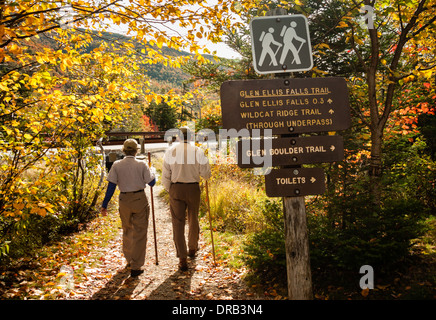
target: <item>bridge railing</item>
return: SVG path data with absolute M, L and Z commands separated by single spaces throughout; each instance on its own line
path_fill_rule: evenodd
M 157 132 L 107 132 L 106 134 L 109 139 L 103 139 L 102 144 L 105 145 L 118 145 L 122 144 L 126 139 L 131 138 L 136 139 L 140 143 L 162 143 L 169 142 L 169 143 L 173 142 L 175 138 L 172 139 L 172 141 L 166 141 L 164 137 L 165 137 L 165 131 L 159 131 Z M 111 139 L 111 137 L 116 137 L 115 139 Z

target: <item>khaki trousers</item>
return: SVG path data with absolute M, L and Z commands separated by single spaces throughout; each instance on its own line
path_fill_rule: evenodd
M 189 229 L 188 236 L 188 246 L 190 250 L 197 250 L 200 230 L 199 225 L 199 218 L 198 218 L 200 202 L 200 188 L 198 184 L 171 184 L 169 192 L 170 200 L 170 209 L 172 217 L 173 233 L 173 237 L 176 249 L 177 255 L 180 258 L 187 258 L 187 248 L 185 238 L 185 227 L 186 211 L 188 215 L 188 225 Z
M 132 270 L 139 270 L 144 265 L 146 252 L 147 235 L 149 215 L 149 204 L 145 192 L 139 192 L 135 193 L 120 193 L 119 200 L 119 211 L 122 224 L 123 234 L 123 252 L 126 259 Z

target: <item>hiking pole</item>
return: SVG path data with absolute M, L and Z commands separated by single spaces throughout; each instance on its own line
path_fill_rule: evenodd
M 209 215 L 209 219 L 211 236 L 212 246 L 212 250 L 214 265 L 216 265 L 215 253 L 213 235 L 213 231 L 211 214 L 209 198 L 208 182 L 206 179 L 205 183 L 206 193 L 207 206 Z
M 156 265 L 158 265 L 159 264 L 158 259 L 157 242 L 156 233 L 155 216 L 154 207 L 153 190 L 153 187 L 150 187 L 151 205 L 152 211 L 153 229 L 154 239 L 155 253 Z M 152 153 L 148 152 L 148 158 L 149 166 L 151 169 L 151 154 Z
M 281 44 L 279 47 L 278 45 L 278 49 L 277 47 L 275 54 L 274 52 L 274 55 L 277 59 L 277 54 L 280 49 L 282 46 Z M 269 65 L 270 67 L 273 63 L 272 58 Z
M 297 51 L 297 53 L 298 55 L 304 43 L 302 42 L 301 42 L 299 47 Z M 294 63 L 296 59 L 296 58 L 295 56 L 291 64 L 295 64 Z

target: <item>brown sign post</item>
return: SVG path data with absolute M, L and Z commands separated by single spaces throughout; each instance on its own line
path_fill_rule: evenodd
M 221 87 L 221 103 L 224 128 L 245 129 L 271 129 L 273 134 L 290 134 L 344 130 L 350 127 L 351 121 L 347 86 L 344 78 L 331 77 L 328 78 L 276 79 L 260 80 L 241 80 L 224 82 Z
M 265 187 L 267 195 L 271 197 L 283 197 L 286 257 L 289 299 L 302 300 L 313 299 L 308 236 L 304 196 L 323 193 L 326 187 L 323 168 L 301 168 L 298 164 L 338 161 L 343 160 L 343 139 L 337 136 L 322 136 L 298 137 L 299 133 L 329 132 L 348 129 L 351 125 L 351 119 L 347 86 L 344 78 L 281 78 L 265 80 L 225 81 L 221 87 L 221 103 L 223 123 L 224 128 L 246 134 L 247 131 L 260 130 L 265 137 L 268 132 L 264 129 L 270 129 L 273 135 L 281 135 L 280 139 L 271 137 L 267 139 L 243 139 L 239 142 L 238 163 L 241 167 L 253 167 L 264 166 L 262 157 L 269 156 L 269 166 L 282 166 L 282 169 L 273 169 L 265 178 Z M 273 55 L 267 47 L 271 45 L 270 38 L 277 36 L 276 29 L 281 31 L 279 35 L 285 39 L 287 30 L 297 32 L 299 22 L 292 16 L 290 25 L 278 26 L 288 16 L 285 9 L 273 9 L 266 14 L 273 19 L 263 19 L 258 31 L 252 23 L 251 35 L 261 35 L 255 39 L 261 40 L 260 54 L 258 64 L 262 66 L 267 54 L 275 67 L 279 49 Z M 302 61 L 311 61 L 311 57 L 304 57 L 310 52 L 301 50 L 310 41 L 308 36 L 300 39 L 299 49 L 289 50 L 295 44 L 288 41 L 283 46 L 280 60 L 291 58 L 291 65 Z M 265 73 L 278 71 L 267 68 L 261 72 Z M 283 70 L 288 69 L 288 65 L 282 65 Z M 275 25 L 265 25 L 265 21 Z M 287 56 L 291 50 L 292 56 Z M 253 50 L 257 50 L 254 43 Z
M 268 197 L 280 197 L 297 196 L 299 197 L 309 195 L 322 194 L 325 190 L 325 183 L 324 170 L 321 168 L 294 168 L 290 169 L 278 169 L 272 170 L 269 174 L 265 176 L 265 190 Z
M 265 139 L 257 141 L 253 140 L 237 141 L 238 166 L 242 168 L 262 167 L 267 157 L 271 157 L 270 165 L 273 167 L 278 166 L 307 164 L 329 162 L 340 161 L 344 159 L 343 144 L 343 140 L 342 136 L 313 136 L 309 137 L 302 137 L 282 138 L 272 139 L 270 149 L 265 149 Z

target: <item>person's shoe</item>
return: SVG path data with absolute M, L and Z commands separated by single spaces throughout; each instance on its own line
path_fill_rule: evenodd
M 141 270 L 131 270 L 131 277 L 137 277 L 143 273 L 145 271 Z
M 179 266 L 179 270 L 182 271 L 187 271 L 188 269 L 187 259 L 185 258 L 180 258 Z
M 188 255 L 190 256 L 188 257 L 195 258 L 196 254 L 196 250 L 194 249 L 189 249 Z

